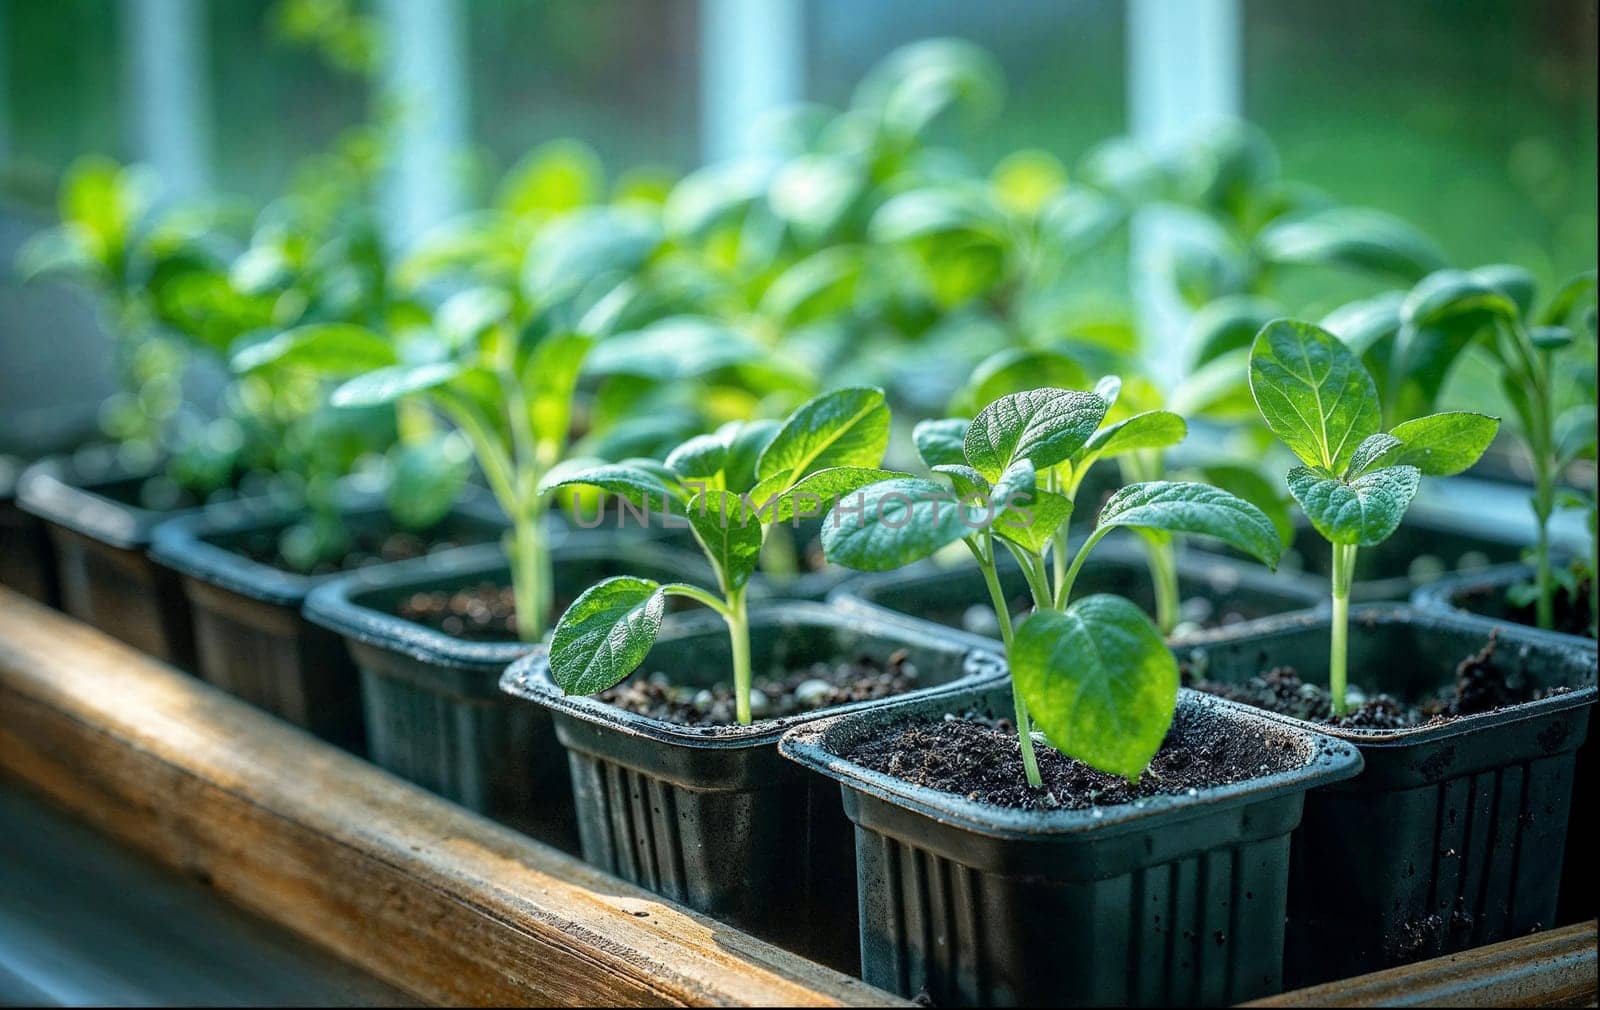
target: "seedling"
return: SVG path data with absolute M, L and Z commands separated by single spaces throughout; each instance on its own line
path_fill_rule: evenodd
M 1401 421 L 1388 432 L 1382 432 L 1378 386 L 1356 356 L 1334 335 L 1312 324 L 1279 319 L 1262 328 L 1251 348 L 1249 368 L 1250 388 L 1265 425 L 1303 463 L 1287 472 L 1287 486 L 1315 529 L 1331 543 L 1333 560 L 1331 579 L 1332 615 L 1329 673 L 1333 715 L 1346 713 L 1348 603 L 1358 549 L 1382 543 L 1398 528 L 1423 476 L 1446 476 L 1462 472 L 1475 463 L 1495 437 L 1500 420 L 1482 414 L 1456 411 L 1430 414 Z
M 840 502 L 823 522 L 823 541 L 829 560 L 864 571 L 886 571 L 926 557 L 957 541 L 967 544 L 985 578 L 1011 666 L 1019 745 L 1027 779 L 1034 788 L 1041 785 L 1032 732 L 1036 724 L 1054 747 L 1101 770 L 1136 779 L 1159 749 L 1175 710 L 1180 675 L 1159 628 L 1137 607 L 1123 598 L 1103 594 L 1072 600 L 1073 585 L 1095 546 L 1114 529 L 1130 529 L 1155 542 L 1180 534 L 1212 535 L 1274 566 L 1282 550 L 1277 530 L 1260 509 L 1226 492 L 1200 483 L 1155 481 L 1125 486 L 1105 504 L 1090 535 L 1053 577 L 1047 555 L 1064 550 L 1077 482 L 1097 458 L 1173 444 L 1186 432 L 1182 418 L 1160 410 L 1105 424 L 1119 382 L 1110 378 L 1091 393 L 1048 387 L 1003 396 L 984 407 L 970 423 L 962 418 L 922 422 L 913 433 L 923 461 L 946 482 L 906 476 L 876 482 Z M 995 565 L 1000 545 L 1012 553 L 1025 575 L 1036 609 L 1018 628 L 1013 625 Z M 1055 474 L 1056 490 L 1040 486 L 1040 474 Z
M 890 416 L 881 389 L 858 387 L 829 392 L 804 403 L 780 425 L 770 422 L 729 423 L 715 433 L 694 437 L 670 453 L 665 462 L 634 460 L 553 476 L 540 490 L 546 495 L 563 486 L 594 486 L 621 496 L 644 514 L 657 509 L 688 525 L 717 575 L 718 593 L 684 583 L 664 583 L 628 576 L 610 578 L 586 590 L 559 619 L 550 641 L 550 667 L 555 681 L 570 694 L 594 694 L 615 685 L 632 673 L 647 656 L 660 628 L 667 596 L 691 599 L 717 612 L 727 625 L 731 641 L 737 719 L 742 725 L 751 722 L 750 698 L 752 678 L 747 592 L 768 529 L 816 513 L 824 502 L 891 475 L 878 467 L 888 443 Z
M 1582 322 L 1578 318 L 1585 302 L 1592 300 L 1596 277 L 1591 271 L 1570 280 L 1539 311 L 1534 308 L 1536 285 L 1530 274 L 1514 266 L 1494 266 L 1472 271 L 1440 271 L 1415 287 L 1401 304 L 1401 326 L 1396 342 L 1406 340 L 1412 348 L 1409 360 L 1419 365 L 1398 368 L 1392 380 L 1404 394 L 1437 390 L 1443 369 L 1466 349 L 1481 342 L 1499 366 L 1501 386 L 1533 465 L 1534 487 L 1530 502 L 1538 525 L 1534 548 L 1536 620 L 1541 629 L 1554 626 L 1553 602 L 1557 579 L 1551 563 L 1550 519 L 1562 501 L 1560 476 L 1574 460 L 1594 454 L 1593 309 Z M 1559 364 L 1570 359 L 1580 379 L 1563 410 L 1564 382 Z M 1591 356 L 1586 361 L 1574 354 L 1587 345 Z M 1589 341 L 1579 341 L 1579 333 L 1588 333 Z
M 1108 381 L 1097 388 L 1112 403 L 1107 420 L 1129 423 L 1147 435 L 1138 446 L 1122 441 L 1108 452 L 1095 452 L 1048 469 L 1039 476 L 1043 487 L 1074 500 L 1092 465 L 1101 459 L 1116 465 L 1124 484 L 1165 479 L 1169 473 L 1168 450 L 1182 440 L 1187 429 L 1183 417 L 1203 417 L 1226 423 L 1256 415 L 1244 376 L 1249 342 L 1270 315 L 1263 315 L 1265 301 L 1241 297 L 1214 303 L 1196 317 L 1191 369 L 1173 389 L 1164 392 L 1149 376 L 1145 361 L 1129 361 L 1137 373 L 1126 382 Z M 966 415 L 1002 396 L 1044 386 L 1079 388 L 1089 386 L 1088 376 L 1078 358 L 1092 353 L 1089 348 L 1063 342 L 1040 348 L 1012 348 L 995 353 L 979 365 L 966 385 L 951 400 L 949 410 Z M 1183 472 L 1251 502 L 1269 516 L 1286 544 L 1294 532 L 1286 503 L 1247 453 L 1191 462 Z M 1145 539 L 1144 546 L 1154 589 L 1156 623 L 1164 634 L 1171 635 L 1181 622 L 1176 538 Z M 1064 551 L 1050 552 L 1058 584 L 1068 563 Z

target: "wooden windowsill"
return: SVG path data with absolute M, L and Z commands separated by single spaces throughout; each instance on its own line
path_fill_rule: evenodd
M 903 1001 L 648 893 L 419 789 L 23 596 L 0 588 L 0 775 L 16 780 L 121 841 L 179 869 L 422 1001 L 451 1005 L 909 1005 Z M 1464 953 L 1262 1000 L 1259 1006 L 1595 1006 L 1596 924 L 1592 921 Z

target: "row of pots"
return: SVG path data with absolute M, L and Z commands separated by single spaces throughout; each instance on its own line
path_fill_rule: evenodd
M 961 624 L 985 592 L 969 570 L 926 568 L 836 583 L 829 602 L 766 602 L 752 611 L 756 667 L 905 652 L 919 671 L 919 689 L 894 699 L 708 732 L 631 714 L 592 698 L 565 698 L 549 679 L 541 650 L 511 641 L 467 641 L 395 617 L 396 603 L 411 594 L 507 580 L 504 557 L 492 542 L 339 576 L 293 577 L 228 550 L 231 536 L 283 519 L 245 508 L 154 518 L 116 504 L 114 486 L 84 487 L 48 466 L 27 480 L 22 504 L 50 526 L 66 609 L 439 793 L 561 846 L 623 877 L 909 996 L 925 989 L 942 1003 L 1232 1001 L 1484 943 L 1553 924 L 1574 776 L 1595 693 L 1594 645 L 1462 616 L 1383 605 L 1356 611 L 1351 662 L 1370 686 L 1393 690 L 1447 684 L 1458 659 L 1476 652 L 1493 626 L 1515 675 L 1574 689 L 1485 715 L 1397 732 L 1334 731 L 1184 691 L 1175 736 L 1235 733 L 1271 736 L 1299 757 L 1290 766 L 1240 784 L 1118 807 L 1027 813 L 987 807 L 873 772 L 847 757 L 855 741 L 909 720 L 1010 710 L 998 642 L 919 618 Z M 1180 658 L 1213 679 L 1241 680 L 1276 665 L 1318 670 L 1328 631 L 1312 584 L 1190 551 L 1182 559 L 1183 596 L 1208 601 L 1215 628 L 1174 641 Z M 708 580 L 704 564 L 666 543 L 612 534 L 556 537 L 558 601 L 611 574 Z M 690 686 L 727 680 L 727 636 L 711 614 L 674 617 L 646 665 Z M 1144 592 L 1142 560 L 1116 551 L 1084 573 L 1085 591 Z M 501 521 L 469 501 L 451 519 L 492 539 Z M 1439 583 L 1428 605 L 1447 606 L 1451 590 Z

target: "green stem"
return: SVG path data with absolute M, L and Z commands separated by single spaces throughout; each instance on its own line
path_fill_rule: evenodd
M 749 623 L 744 591 L 740 588 L 729 595 L 727 612 L 723 615 L 730 634 L 737 720 L 742 725 L 748 725 L 752 722 L 751 704 L 752 674 Z
M 1064 610 L 1069 602 L 1072 588 L 1078 575 L 1091 551 L 1106 534 L 1110 531 L 1111 527 L 1100 527 L 1093 531 L 1081 546 L 1065 576 L 1055 587 L 1054 609 Z
M 1333 716 L 1343 716 L 1347 709 L 1347 658 L 1349 597 L 1353 576 L 1357 546 L 1334 544 L 1333 549 L 1332 610 L 1329 663 L 1329 682 Z
M 1175 547 L 1171 539 L 1148 539 L 1145 544 L 1147 560 L 1153 583 L 1157 625 L 1164 636 L 1170 636 L 1176 628 L 1179 621 L 1181 608 Z
M 1014 632 L 1005 595 L 994 564 L 993 539 L 989 536 L 987 552 L 981 551 L 969 541 L 985 579 L 997 617 L 1008 656 L 1012 653 Z M 1031 735 L 1031 720 L 1025 703 L 1013 680 L 1013 697 L 1019 744 L 1027 782 L 1033 788 L 1042 788 L 1042 777 L 1039 772 Z
M 512 564 L 512 578 L 518 635 L 522 641 L 538 642 L 543 636 L 553 602 L 551 596 L 553 578 L 552 565 L 544 530 L 544 509 L 536 506 L 517 515 L 507 548 Z

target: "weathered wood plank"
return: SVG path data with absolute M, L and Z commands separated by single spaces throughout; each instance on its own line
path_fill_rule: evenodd
M 669 903 L 413 787 L 18 594 L 0 589 L 0 769 L 114 836 L 196 876 L 225 894 L 424 1000 L 447 1004 L 700 1005 L 902 1005 L 893 997 Z
M 1325 1006 L 1343 1007 L 1470 1006 L 1521 1007 L 1595 1006 L 1597 988 L 1596 921 L 1586 922 L 1352 979 L 1312 987 L 1246 1004 L 1267 1007 Z

